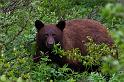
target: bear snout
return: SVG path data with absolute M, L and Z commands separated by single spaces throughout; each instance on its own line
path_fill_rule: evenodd
M 52 37 L 48 37 L 46 43 L 46 47 L 49 49 L 51 49 L 53 45 L 55 42 L 54 38 Z

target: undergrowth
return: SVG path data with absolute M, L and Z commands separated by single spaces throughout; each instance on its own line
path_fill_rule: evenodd
M 81 73 L 77 72 L 75 72 L 69 68 L 68 69 L 68 65 L 65 64 L 62 68 L 60 67 L 56 64 L 47 64 L 47 61 L 50 61 L 46 56 L 42 57 L 40 63 L 38 64 L 34 64 L 32 70 L 33 70 L 31 75 L 33 79 L 37 80 L 39 82 L 46 81 L 63 82 L 67 81 L 68 82 L 75 82 L 79 81 L 87 82 L 91 81 L 91 82 L 96 80 L 97 81 L 105 82 L 106 76 L 107 75 L 109 74 L 110 78 L 112 78 L 114 77 L 113 74 L 116 74 L 119 69 L 119 63 L 115 56 L 116 54 L 116 50 L 115 46 L 111 47 L 111 48 L 107 45 L 103 43 L 102 44 L 98 44 L 94 43 L 92 39 L 90 38 L 88 38 L 89 40 L 90 41 L 85 44 L 86 45 L 88 52 L 88 54 L 84 56 L 85 55 L 81 54 L 79 49 L 78 48 L 65 51 L 60 47 L 60 44 L 58 44 L 54 45 L 53 50 L 53 52 L 61 57 L 65 57 L 70 60 L 74 60 L 82 62 L 82 65 L 87 66 L 87 65 L 92 67 L 94 65 L 98 65 L 100 66 L 98 70 L 99 71 L 101 72 L 97 73 L 99 72 L 94 72 L 88 73 L 87 70 Z

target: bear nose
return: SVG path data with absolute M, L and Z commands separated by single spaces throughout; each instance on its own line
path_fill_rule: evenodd
M 54 39 L 53 38 L 49 38 L 48 43 L 49 44 L 51 45 L 54 44 Z

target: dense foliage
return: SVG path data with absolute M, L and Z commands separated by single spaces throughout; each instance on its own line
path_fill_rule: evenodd
M 107 78 L 107 74 L 109 73 L 110 78 L 109 82 L 123 82 L 124 80 L 124 49 L 124 7 L 122 4 L 118 4 L 116 0 L 0 0 L 0 77 L 0 82 L 11 82 L 15 81 L 20 82 L 26 81 L 27 82 L 44 82 L 48 81 L 53 82 L 59 82 L 57 81 L 64 82 L 87 82 L 85 81 L 92 82 L 105 82 Z M 87 73 L 87 71 L 81 73 L 75 72 L 69 68 L 65 64 L 63 67 L 59 67 L 59 66 L 53 63 L 46 63 L 51 61 L 45 56 L 42 57 L 40 62 L 36 64 L 32 62 L 32 57 L 35 53 L 35 37 L 36 31 L 34 25 L 34 20 L 39 19 L 46 23 L 56 23 L 58 20 L 63 19 L 67 20 L 72 19 L 81 19 L 84 18 L 89 18 L 97 20 L 104 24 L 108 29 L 114 40 L 117 47 L 119 53 L 118 58 L 118 60 L 114 59 L 108 54 L 111 54 L 111 50 L 106 46 L 104 45 L 99 45 L 97 46 L 102 46 L 104 50 L 103 52 L 98 49 L 94 48 L 94 44 L 89 44 L 89 49 L 90 55 L 87 59 L 84 57 L 86 60 L 90 58 L 92 60 L 92 56 L 96 59 L 94 61 L 88 61 L 91 63 L 84 63 L 92 65 L 93 62 L 96 64 L 97 63 L 97 57 L 94 57 L 96 55 L 103 54 L 107 53 L 105 54 L 108 56 L 102 57 L 103 61 L 101 68 L 101 72 L 95 72 Z M 68 56 L 70 57 L 79 59 L 79 61 L 81 60 L 80 53 L 78 49 L 73 50 L 68 52 L 62 52 L 60 48 L 56 48 L 54 52 L 60 53 L 64 53 L 72 55 L 73 56 Z M 77 53 L 76 57 L 72 54 Z M 112 50 L 113 54 L 115 50 Z

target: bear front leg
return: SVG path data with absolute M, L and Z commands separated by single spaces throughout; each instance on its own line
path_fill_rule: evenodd
M 41 54 L 39 49 L 37 47 L 36 53 L 37 54 L 33 56 L 33 60 L 35 63 L 40 61 L 41 57 Z

